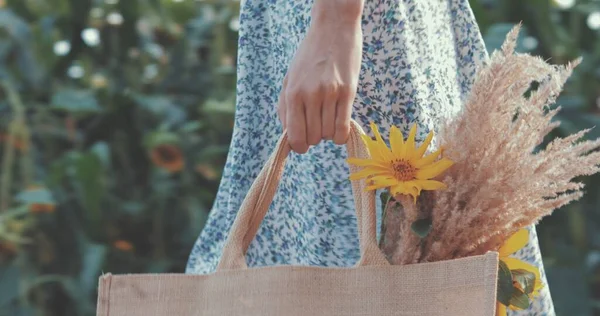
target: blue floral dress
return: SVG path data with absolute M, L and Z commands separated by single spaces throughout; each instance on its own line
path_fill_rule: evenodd
M 364 126 L 374 120 L 386 135 L 391 125 L 398 126 L 406 134 L 412 124 L 417 123 L 419 128 L 418 139 L 422 140 L 427 133 L 458 112 L 468 95 L 478 65 L 486 61 L 487 55 L 479 30 L 467 0 L 366 0 L 362 23 L 364 38 L 363 58 L 357 97 L 354 104 L 353 117 Z M 277 117 L 276 106 L 283 79 L 291 60 L 309 25 L 312 0 L 247 0 L 242 2 L 240 21 L 237 93 L 237 107 L 232 142 L 217 198 L 206 225 L 191 253 L 186 273 L 205 274 L 214 270 L 218 262 L 223 244 L 245 194 L 274 148 L 282 129 Z M 311 148 L 307 154 L 290 156 L 277 194 L 255 239 L 248 250 L 247 260 L 250 267 L 283 264 L 327 266 L 352 266 L 359 257 L 355 215 L 344 147 L 327 141 Z M 516 314 L 527 315 L 555 315 L 547 286 L 530 309 Z M 539 266 L 545 279 L 536 235 L 533 228 L 529 245 L 518 254 L 521 258 Z

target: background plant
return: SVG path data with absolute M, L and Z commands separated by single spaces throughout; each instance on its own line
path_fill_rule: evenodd
M 231 132 L 235 81 L 235 57 L 238 3 L 222 1 L 102 1 L 76 0 L 26 1 L 1 1 L 0 20 L 0 133 L 2 162 L 0 181 L 0 315 L 94 315 L 97 278 L 103 272 L 174 272 L 183 270 L 192 244 L 202 227 L 216 191 Z
M 102 273 L 182 272 L 189 252 L 210 210 L 230 139 L 233 120 L 236 52 L 239 2 L 224 0 L 0 0 L 0 315 L 94 315 L 97 278 Z M 600 68 L 600 43 L 597 30 L 600 26 L 600 2 L 565 0 L 471 0 L 489 49 L 497 49 L 515 22 L 524 21 L 519 48 L 551 59 L 551 63 L 562 64 L 582 54 L 583 59 L 558 102 L 566 109 L 559 115 L 563 123 L 554 137 L 599 124 Z M 585 199 L 544 220 L 538 230 L 559 315 L 590 315 L 599 310 L 600 217 L 599 178 L 582 179 L 588 184 Z M 600 130 L 594 129 L 589 137 L 600 137 Z

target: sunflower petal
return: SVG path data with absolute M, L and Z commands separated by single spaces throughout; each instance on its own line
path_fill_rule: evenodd
M 402 183 L 399 183 L 398 185 L 392 186 L 390 190 L 393 196 L 395 196 L 401 194 L 408 194 L 409 192 L 409 191 L 406 186 Z
M 402 134 L 399 129 L 395 126 L 392 126 L 390 130 L 390 145 L 392 152 L 394 155 L 396 159 L 405 157 L 404 156 L 405 150 L 405 145 Z
M 507 309 L 505 305 L 499 302 L 497 302 L 496 315 L 497 316 L 506 316 L 507 314 Z
M 516 233 L 509 237 L 504 244 L 499 250 L 499 254 L 500 258 L 504 258 L 509 256 L 509 255 L 513 254 L 522 248 L 525 247 L 529 240 L 529 231 L 526 229 L 521 229 Z
M 372 184 L 368 186 L 367 186 L 366 190 L 368 191 L 381 189 L 390 187 L 391 186 L 384 184 L 386 183 L 374 183 L 376 184 Z
M 415 155 L 415 151 L 416 147 L 415 141 L 417 129 L 417 124 L 413 124 L 410 130 L 409 135 L 407 139 L 405 144 L 406 148 L 406 155 L 408 159 L 412 159 Z
M 414 180 L 410 182 L 415 184 L 413 185 L 417 187 L 421 190 L 437 190 L 446 189 L 447 187 L 445 184 L 439 181 L 433 180 Z
M 419 197 L 420 192 L 419 188 L 413 186 L 409 188 L 409 193 L 413 198 L 415 204 L 417 200 L 418 195 Z
M 421 159 L 427 150 L 427 149 L 431 142 L 434 136 L 433 131 L 431 131 L 426 138 L 419 148 L 417 150 L 415 153 L 414 159 Z
M 373 159 L 369 159 L 353 158 L 353 157 L 347 159 L 347 163 L 357 166 L 362 167 L 375 167 L 386 168 L 390 168 L 390 166 L 389 165 Z
M 376 184 L 382 183 L 380 184 L 386 184 L 387 186 L 391 186 L 397 184 L 398 182 L 398 180 L 388 175 L 379 175 L 371 177 L 367 180 L 371 183 Z
M 357 180 L 369 177 L 380 175 L 388 174 L 389 172 L 388 170 L 376 169 L 377 168 L 368 167 L 359 171 L 351 173 L 350 178 L 350 180 Z
M 379 131 L 378 128 L 374 122 L 370 122 L 370 126 L 374 134 L 376 139 L 375 143 L 376 143 L 379 150 L 381 156 L 383 160 L 391 161 L 393 158 L 392 153 L 389 148 L 388 148 Z
M 369 152 L 370 157 L 375 159 L 379 153 L 377 145 L 374 140 L 370 139 L 372 138 L 367 135 L 363 134 L 361 134 L 361 140 L 362 138 L 364 144 L 366 145 Z
M 421 168 L 426 166 L 435 162 L 439 155 L 442 153 L 443 149 L 442 150 L 441 148 L 436 151 L 422 158 L 419 158 L 414 164 L 416 168 Z
M 446 158 L 442 158 L 442 159 L 436 162 L 417 171 L 416 178 L 420 180 L 425 180 L 433 178 L 439 175 L 450 167 L 455 163 L 450 160 Z
M 367 148 L 369 152 L 369 155 L 372 160 L 384 163 L 391 161 L 391 153 L 384 144 L 383 146 L 384 148 L 382 151 L 381 145 L 377 141 L 373 140 L 367 135 L 360 135 Z

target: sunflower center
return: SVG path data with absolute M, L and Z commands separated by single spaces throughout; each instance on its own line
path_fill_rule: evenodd
M 162 146 L 157 146 L 155 149 L 160 160 L 165 163 L 171 163 L 175 162 L 179 160 L 181 156 L 181 154 L 177 147 L 169 145 L 160 145 Z
M 416 175 L 417 169 L 408 161 L 404 159 L 397 159 L 392 161 L 392 168 L 394 171 L 394 177 L 401 181 L 409 181 L 414 179 Z

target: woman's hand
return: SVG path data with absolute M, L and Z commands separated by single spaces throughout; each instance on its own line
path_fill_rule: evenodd
M 316 0 L 313 8 L 312 23 L 305 37 L 300 45 L 284 79 L 278 105 L 278 113 L 283 126 L 287 130 L 290 147 L 297 153 L 305 153 L 311 145 L 316 145 L 323 139 L 332 140 L 337 144 L 345 144 L 349 133 L 351 112 L 356 92 L 361 62 L 362 42 L 361 19 L 363 0 Z

